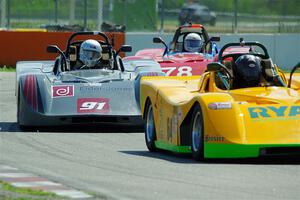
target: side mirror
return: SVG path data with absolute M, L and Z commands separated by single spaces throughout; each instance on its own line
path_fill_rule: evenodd
M 214 72 L 218 71 L 223 70 L 228 74 L 231 79 L 233 79 L 233 75 L 225 66 L 220 63 L 216 62 L 211 62 L 213 63 L 209 63 L 207 66 L 207 71 L 212 72 Z
M 128 45 L 123 45 L 120 49 L 119 51 L 122 52 L 132 52 L 132 46 Z
M 210 41 L 219 42 L 220 41 L 220 37 L 218 36 L 214 36 L 210 38 Z
M 50 45 L 48 46 L 47 47 L 47 52 L 50 53 L 61 53 L 61 51 L 57 45 Z
M 163 39 L 160 37 L 154 37 L 153 39 L 153 43 L 163 43 Z
M 132 46 L 128 45 L 122 45 L 120 49 L 118 50 L 117 51 L 115 55 L 117 55 L 121 52 L 131 52 L 132 50 Z

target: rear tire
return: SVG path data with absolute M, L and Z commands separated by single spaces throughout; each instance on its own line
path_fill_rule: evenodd
M 145 117 L 145 139 L 146 145 L 149 151 L 153 152 L 157 151 L 157 148 L 155 147 L 156 133 L 155 127 L 154 120 L 153 110 L 151 102 L 149 101 L 146 108 Z
M 191 144 L 192 155 L 195 160 L 199 161 L 204 159 L 204 134 L 203 117 L 201 108 L 199 104 L 197 104 L 194 108 L 193 112 L 192 117 L 190 128 Z

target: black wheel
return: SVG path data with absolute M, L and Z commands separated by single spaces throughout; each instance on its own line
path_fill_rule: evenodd
M 20 109 L 20 101 L 19 103 L 20 99 L 19 101 L 20 98 L 18 93 L 18 98 L 17 102 L 18 100 L 17 105 L 17 124 L 19 124 L 19 120 L 20 116 L 19 118 L 20 113 L 19 115 Z
M 17 107 L 17 124 L 18 124 L 20 129 L 22 130 L 25 128 L 21 125 L 20 124 L 20 88 L 22 87 L 19 86 L 18 92 Z
M 28 126 L 20 125 L 20 88 L 22 87 L 19 87 L 17 105 L 17 123 L 19 127 L 20 130 L 25 132 L 29 131 L 34 130 L 32 127 Z
M 145 141 L 148 149 L 152 152 L 157 151 L 157 149 L 155 146 L 156 134 L 154 121 L 153 110 L 151 102 L 149 101 L 146 108 L 145 119 Z
M 19 127 L 19 129 L 22 131 L 26 131 L 24 132 L 30 131 L 30 128 L 26 126 L 22 125 L 20 125 L 20 103 L 18 98 L 17 113 L 17 123 Z
M 203 117 L 200 105 L 196 105 L 193 112 L 192 117 L 190 128 L 191 142 L 191 147 L 193 158 L 198 161 L 203 160 L 204 156 L 204 141 L 203 143 L 204 138 L 204 134 Z

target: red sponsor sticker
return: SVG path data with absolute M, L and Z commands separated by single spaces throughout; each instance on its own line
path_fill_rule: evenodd
M 77 112 L 80 113 L 105 113 L 109 112 L 109 99 L 105 98 L 79 98 L 81 99 L 77 99 Z
M 67 97 L 74 96 L 74 85 L 60 85 L 58 86 L 52 86 L 52 98 L 63 97 Z

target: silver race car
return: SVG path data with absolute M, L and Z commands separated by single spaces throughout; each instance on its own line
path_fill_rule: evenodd
M 78 124 L 112 123 L 136 125 L 140 125 L 143 123 L 138 105 L 139 81 L 141 76 L 154 75 L 164 75 L 158 63 L 152 60 L 141 60 L 140 58 L 122 59 L 117 55 L 121 52 L 131 52 L 131 46 L 127 45 L 123 45 L 119 50 L 115 51 L 108 37 L 103 32 L 79 32 L 71 35 L 67 42 L 65 51 L 60 50 L 57 46 L 51 45 L 46 48 L 49 53 L 57 53 L 60 55 L 53 61 L 21 61 L 17 63 L 16 70 L 17 119 L 21 128 L 40 126 L 48 126 Z M 101 57 L 93 67 L 84 64 L 80 58 L 80 52 L 83 41 L 73 39 L 77 36 L 86 37 L 91 36 L 101 38 L 96 40 L 101 44 Z

